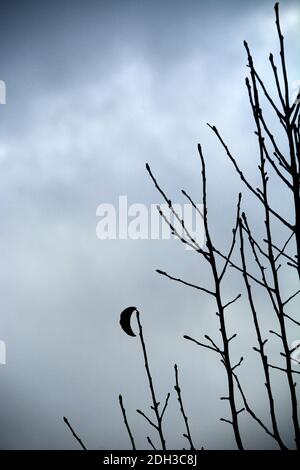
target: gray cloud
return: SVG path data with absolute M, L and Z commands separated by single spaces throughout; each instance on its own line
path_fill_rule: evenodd
M 0 332 L 7 345 L 8 364 L 0 370 L 2 386 L 0 415 L 3 424 L 0 448 L 77 448 L 61 419 L 66 414 L 90 448 L 128 448 L 128 443 L 117 402 L 118 393 L 122 392 L 140 446 L 145 447 L 146 425 L 135 413 L 135 408 L 148 406 L 148 393 L 137 340 L 126 338 L 118 325 L 118 315 L 125 306 L 135 304 L 141 308 L 156 383 L 162 395 L 173 387 L 173 362 L 179 362 L 184 379 L 184 391 L 197 444 L 210 448 L 234 447 L 232 434 L 219 419 L 227 410 L 219 399 L 226 387 L 222 371 L 209 352 L 195 350 L 181 339 L 185 333 L 200 337 L 216 329 L 213 305 L 205 298 L 160 278 L 154 271 L 158 266 L 197 282 L 199 277 L 206 280 L 207 272 L 193 253 L 184 251 L 175 241 L 100 241 L 96 239 L 96 206 L 102 202 L 116 202 L 119 194 L 127 194 L 130 202 L 154 203 L 160 202 L 145 171 L 145 161 L 149 162 L 174 201 L 184 186 L 201 202 L 196 142 L 202 141 L 208 161 L 210 202 L 214 232 L 221 243 L 227 243 L 234 214 L 234 200 L 241 185 L 217 143 L 205 125 L 207 121 L 217 123 L 253 177 L 255 172 L 253 127 L 243 82 L 246 71 L 242 40 L 246 37 L 252 45 L 260 69 L 269 77 L 265 64 L 270 49 L 277 49 L 272 13 L 273 2 L 215 2 L 44 2 L 28 2 L 16 12 L 6 3 L 0 33 L 7 40 L 2 55 L 4 76 L 8 89 L 8 104 L 1 108 L 0 152 L 1 234 L 2 257 L 0 276 L 1 304 Z M 289 38 L 291 72 L 297 79 L 295 38 L 298 31 L 295 2 L 283 4 L 283 18 Z M 251 350 L 253 338 L 249 338 L 250 321 L 240 306 L 232 312 L 232 326 L 239 325 L 240 340 L 236 347 Z M 241 374 L 262 414 L 266 405 L 255 393 L 259 378 L 255 371 L 255 359 L 249 351 L 248 366 Z M 172 447 L 182 447 L 179 417 L 174 399 L 168 418 L 168 441 Z M 246 417 L 243 424 L 249 447 L 273 447 L 272 443 Z M 281 402 L 287 402 L 286 391 L 279 379 L 276 385 Z M 259 224 L 251 199 L 246 197 L 250 217 Z M 228 282 L 228 297 L 235 293 L 240 284 L 237 277 L 235 284 Z M 287 418 L 283 415 L 280 422 L 287 428 Z M 286 441 L 292 439 L 286 430 Z

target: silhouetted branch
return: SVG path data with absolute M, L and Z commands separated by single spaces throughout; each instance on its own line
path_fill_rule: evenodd
M 137 319 L 139 330 L 139 334 L 145 363 L 145 367 L 149 385 L 152 401 L 152 408 L 154 411 L 157 423 L 155 424 L 140 410 L 136 411 L 143 416 L 149 423 L 157 429 L 163 450 L 166 450 L 166 444 L 164 435 L 162 427 L 162 415 L 159 411 L 159 402 L 157 401 L 153 383 L 152 375 L 151 375 L 147 353 L 143 333 L 142 325 L 141 325 L 139 312 L 137 309 Z M 165 406 L 167 406 L 167 402 Z
M 249 405 L 245 395 L 242 388 L 239 380 L 236 374 L 235 373 L 233 374 L 237 384 L 239 390 L 243 399 L 244 404 L 245 408 L 247 411 L 258 424 L 263 428 L 265 432 L 273 438 L 275 438 L 274 434 L 267 428 L 259 417 L 254 413 L 252 409 Z
M 277 68 L 275 64 L 273 54 L 271 53 L 269 57 L 269 58 L 273 72 L 277 89 L 277 92 L 281 102 L 283 110 L 284 108 L 284 111 L 286 106 L 283 97 L 279 80 Z M 284 119 L 284 117 L 282 114 L 282 118 Z
M 157 206 L 158 211 L 160 215 L 165 222 L 169 227 L 172 235 L 176 236 L 183 244 L 187 245 L 194 250 L 199 252 L 203 251 L 201 249 L 193 237 L 190 237 L 191 241 L 186 240 L 184 237 L 182 237 L 176 229 L 174 225 L 169 221 L 159 206 Z
M 163 409 L 161 413 L 161 419 L 162 419 L 164 414 L 167 407 L 170 396 L 170 393 L 167 394 L 167 395 Z
M 244 174 L 240 169 L 235 158 L 233 156 L 229 150 L 228 146 L 227 146 L 219 133 L 218 129 L 214 126 L 207 124 L 213 131 L 218 138 L 224 149 L 228 157 L 229 157 L 241 179 L 249 190 L 253 193 L 262 204 L 264 204 L 263 198 L 259 192 L 249 183 Z M 277 212 L 269 206 L 270 213 L 283 223 L 287 227 L 291 230 L 295 232 L 295 228 Z
M 74 437 L 80 445 L 81 446 L 83 450 L 87 450 L 81 439 L 79 437 L 75 432 L 71 425 L 66 417 L 63 417 L 63 419 L 65 423 L 68 427 Z
M 185 190 L 181 190 L 182 194 L 189 200 L 193 207 L 201 217 L 203 220 L 203 214 L 199 209 L 192 199 L 187 193 Z
M 238 363 L 233 367 L 232 368 L 232 372 L 237 368 L 240 366 L 244 359 L 245 358 L 241 357 Z
M 230 301 L 223 306 L 224 310 L 225 309 L 237 301 L 241 296 L 241 294 L 239 294 L 231 301 Z
M 283 368 L 269 364 L 268 363 L 268 367 L 279 370 L 286 373 L 287 372 L 286 368 Z M 297 370 L 290 369 L 291 373 L 293 373 L 300 374 L 300 371 L 295 371 Z M 294 387 L 294 382 L 293 385 Z
M 200 346 L 211 350 L 215 352 L 220 353 L 220 350 L 218 348 L 214 347 L 211 346 L 204 343 L 201 343 L 187 335 L 184 335 L 183 338 L 188 340 L 191 341 Z
M 275 308 L 280 328 L 280 336 L 286 357 L 286 374 L 290 392 L 293 422 L 295 433 L 295 439 L 298 450 L 300 447 L 300 433 L 298 415 L 298 407 L 291 367 L 291 360 L 288 356 L 289 350 L 287 335 L 284 318 L 284 304 L 282 300 L 280 285 L 273 248 L 273 242 L 270 216 L 275 213 L 270 207 L 268 188 L 268 182 L 269 178 L 266 169 L 266 152 L 260 118 L 261 114 L 261 109 L 253 60 L 248 47 L 246 45 L 253 92 L 253 98 L 249 97 L 257 132 L 260 164 L 259 169 L 261 178 L 262 188 L 260 192 L 264 208 L 266 237 L 269 259 L 269 263 L 275 290 L 272 300 L 276 304 Z M 284 119 L 286 131 L 289 143 L 290 155 L 290 166 L 293 179 L 295 209 L 296 223 L 294 227 L 290 226 L 291 230 L 296 233 L 296 237 L 299 242 L 298 248 L 300 248 L 300 239 L 295 229 L 297 225 L 297 217 L 300 223 L 299 189 L 299 177 L 295 163 L 295 153 L 291 135 L 290 122 L 289 95 L 288 84 L 285 63 L 283 38 L 280 27 L 279 18 L 278 4 L 275 4 L 276 23 L 280 44 L 280 51 L 285 89 L 285 96 Z M 284 223 L 284 218 L 277 218 Z
M 265 284 L 258 279 L 253 275 L 248 272 L 247 273 L 248 277 L 254 281 L 258 284 L 263 287 L 265 287 Z M 229 261 L 229 265 L 241 273 L 243 273 L 243 269 L 239 266 L 231 261 Z M 222 258 L 226 260 L 227 258 L 224 254 L 215 248 L 214 249 L 215 253 L 219 255 Z M 271 290 L 274 290 L 274 288 L 270 287 Z
M 233 229 L 233 234 L 231 246 L 228 254 L 226 258 L 226 261 L 219 277 L 219 281 L 221 282 L 224 275 L 226 271 L 232 255 L 236 242 L 236 235 L 238 227 L 238 224 L 240 213 L 241 200 L 242 196 L 240 192 L 239 194 L 237 206 L 236 225 Z M 228 303 L 227 306 L 229 305 Z
M 187 230 L 184 221 L 174 209 L 173 205 L 159 185 L 147 163 L 147 170 L 154 184 L 183 230 L 184 235 L 179 234 L 175 227 L 160 210 L 160 215 L 170 227 L 172 233 L 184 243 L 189 245 L 203 256 L 209 265 L 213 280 L 213 289 L 211 290 L 172 276 L 158 269 L 158 273 L 170 279 L 212 295 L 216 301 L 220 335 L 222 342 L 221 348 L 206 334 L 205 338 L 209 344 L 200 342 L 185 334 L 184 338 L 196 344 L 219 354 L 226 371 L 228 386 L 228 396 L 220 398 L 229 402 L 232 419 L 220 418 L 232 426 L 238 449 L 243 449 L 239 426 L 238 417 L 242 411 L 246 410 L 268 435 L 275 439 L 281 449 L 287 449 L 279 433 L 270 374 L 270 368 L 281 370 L 285 373 L 290 393 L 293 424 L 297 449 L 300 449 L 300 433 L 298 415 L 298 405 L 293 374 L 298 372 L 291 368 L 291 355 L 285 322 L 287 318 L 300 327 L 300 323 L 285 313 L 285 306 L 296 297 L 300 290 L 283 300 L 279 257 L 286 258 L 288 266 L 296 268 L 300 277 L 300 198 L 299 189 L 300 173 L 300 129 L 299 104 L 295 103 L 290 107 L 289 100 L 289 89 L 284 50 L 284 39 L 280 28 L 278 3 L 275 7 L 276 25 L 279 39 L 283 86 L 281 86 L 278 70 L 272 53 L 269 58 L 275 81 L 276 89 L 282 109 L 278 107 L 255 68 L 249 45 L 244 42 L 247 54 L 250 77 L 245 80 L 251 108 L 256 127 L 255 134 L 258 142 L 259 162 L 258 166 L 261 183 L 259 188 L 255 187 L 241 169 L 237 160 L 216 127 L 208 124 L 218 139 L 246 188 L 254 195 L 261 205 L 264 216 L 265 240 L 261 241 L 255 238 L 250 228 L 245 214 L 240 215 L 241 195 L 239 195 L 236 218 L 228 254 L 216 248 L 212 240 L 208 218 L 206 169 L 201 144 L 198 148 L 202 170 L 203 214 L 199 209 L 187 192 L 182 189 L 182 194 L 188 199 L 194 209 L 203 219 L 206 243 L 205 251 L 199 247 Z M 233 268 L 243 276 L 256 333 L 258 346 L 252 348 L 259 353 L 263 369 L 268 397 L 272 428 L 268 428 L 256 414 L 250 406 L 235 370 L 242 364 L 243 356 L 233 367 L 229 344 L 238 334 L 228 335 L 225 314 L 225 309 L 237 301 L 241 293 L 225 304 L 222 299 L 222 282 L 228 267 Z M 283 348 L 282 354 L 285 358 L 285 369 L 269 364 L 265 349 L 267 339 L 263 339 L 251 285 L 252 281 L 264 289 L 270 300 L 278 325 L 278 332 L 270 329 L 270 333 L 279 338 Z M 285 214 L 274 208 L 269 196 L 269 169 L 279 177 L 281 184 L 293 198 L 295 213 L 295 219 L 290 223 Z M 289 156 L 281 150 L 265 119 L 260 102 L 260 94 L 262 92 L 276 114 L 287 137 L 289 146 Z M 291 232 L 281 250 L 273 239 L 273 218 Z M 244 233 L 247 236 L 254 262 L 258 268 L 259 276 L 250 273 L 245 253 L 244 242 Z M 237 232 L 240 236 L 240 254 L 241 264 L 232 260 L 236 245 Z M 287 246 L 295 234 L 297 253 L 295 258 L 287 252 Z M 181 400 L 177 367 L 175 365 L 176 387 L 183 417 L 187 421 Z M 235 392 L 238 388 L 244 403 L 244 408 L 237 408 Z M 225 261 L 223 268 L 219 271 L 218 263 L 220 258 Z M 188 432 L 185 437 L 190 437 Z
M 276 21 L 275 19 L 279 39 L 280 45 L 280 56 L 281 60 L 283 77 L 284 81 L 285 95 L 285 102 L 281 97 L 282 100 L 286 115 L 289 115 L 290 110 L 289 103 L 289 88 L 285 58 L 284 42 L 284 38 L 282 33 L 281 30 L 279 14 L 279 3 L 277 2 L 274 7 L 275 11 Z
M 157 273 L 166 277 L 170 279 L 171 280 L 181 283 L 189 287 L 191 287 L 202 291 L 213 296 L 215 295 L 215 293 L 207 289 L 197 285 L 190 283 L 179 278 L 176 278 L 163 271 L 159 270 L 156 270 Z
M 131 431 L 129 425 L 126 414 L 126 412 L 125 408 L 123 404 L 123 400 L 122 395 L 119 395 L 119 402 L 123 416 L 124 421 L 130 440 L 132 445 L 132 449 L 135 450 L 136 450 L 135 442 Z
M 195 240 L 191 235 L 188 230 L 183 219 L 184 218 L 179 217 L 178 213 L 176 212 L 170 199 L 168 199 L 166 195 L 162 189 L 159 185 L 151 170 L 151 169 L 148 163 L 146 165 L 146 169 L 152 180 L 156 188 L 162 196 L 172 213 L 176 219 L 180 224 L 182 228 L 184 233 L 186 234 L 190 241 L 196 245 L 197 249 L 201 249 L 197 242 Z
M 149 436 L 147 436 L 147 440 L 150 445 L 154 451 L 155 449 L 156 451 L 156 448 L 153 444 Z
M 293 294 L 286 300 L 284 301 L 282 305 L 285 306 L 287 304 L 293 299 L 300 293 L 300 290 L 297 291 Z
M 281 335 L 273 330 L 269 330 L 270 333 L 276 336 L 282 340 L 282 335 Z
M 204 225 L 206 240 L 206 244 L 209 255 L 210 264 L 215 286 L 216 295 L 215 295 L 220 326 L 220 331 L 223 344 L 222 359 L 227 373 L 228 389 L 229 402 L 232 416 L 232 425 L 234 434 L 238 449 L 242 450 L 243 446 L 239 429 L 238 416 L 235 399 L 235 394 L 232 368 L 231 363 L 228 339 L 224 314 L 224 310 L 221 293 L 221 286 L 220 275 L 219 275 L 215 258 L 215 248 L 212 242 L 208 222 L 207 190 L 206 171 L 205 162 L 200 143 L 198 145 L 198 150 L 201 162 L 202 170 L 202 186 L 204 214 Z M 240 196 L 237 207 L 237 213 L 239 213 Z M 235 242 L 235 233 L 234 235 L 234 244 Z
M 153 422 L 144 412 L 139 409 L 136 409 L 137 413 L 144 417 L 146 421 L 158 431 L 158 426 L 154 423 Z
M 278 248 L 273 242 L 272 244 L 272 248 L 279 252 L 275 258 L 275 262 L 276 261 L 278 260 L 280 256 L 284 256 L 287 259 L 294 263 L 296 261 L 284 252 L 285 249 L 288 243 L 292 238 L 294 234 L 293 232 L 285 243 L 282 249 Z M 268 243 L 268 241 L 266 240 L 263 241 L 266 243 Z
M 233 426 L 233 421 L 223 418 L 220 418 L 220 421 L 225 422 Z
M 284 316 L 297 325 L 300 326 L 300 322 L 297 321 L 290 316 L 285 313 Z
M 179 385 L 178 372 L 178 368 L 176 363 L 174 367 L 175 371 L 175 390 L 177 393 L 177 395 L 180 407 L 180 410 L 184 420 L 186 428 L 186 434 L 182 434 L 188 441 L 190 445 L 190 450 L 195 450 L 195 448 L 192 439 L 188 422 L 188 418 L 185 412 L 182 399 L 181 390 L 180 386 Z

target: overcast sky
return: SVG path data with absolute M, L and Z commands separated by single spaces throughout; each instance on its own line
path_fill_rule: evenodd
M 147 448 L 146 436 L 154 433 L 134 410 L 149 407 L 149 398 L 138 339 L 126 337 L 119 327 L 119 314 L 123 308 L 133 304 L 140 308 L 155 380 L 160 398 L 174 388 L 173 365 L 177 361 L 183 376 L 182 386 L 196 446 L 208 448 L 235 448 L 232 430 L 218 419 L 229 416 L 229 411 L 219 399 L 227 389 L 224 374 L 217 358 L 182 339 L 183 334 L 199 337 L 208 332 L 218 335 L 215 309 L 208 298 L 160 277 L 154 270 L 160 268 L 193 281 L 206 280 L 206 273 L 198 257 L 175 241 L 98 240 L 96 236 L 96 207 L 102 203 L 117 203 L 119 195 L 127 195 L 129 203 L 152 204 L 162 202 L 144 168 L 147 161 L 172 199 L 180 203 L 180 189 L 185 188 L 201 203 L 200 171 L 195 144 L 202 143 L 208 166 L 210 210 L 216 237 L 224 243 L 229 240 L 236 198 L 240 182 L 206 123 L 216 123 L 249 172 L 254 172 L 257 162 L 253 157 L 256 147 L 245 85 L 246 57 L 242 42 L 247 39 L 253 51 L 258 69 L 271 81 L 268 59 L 269 52 L 278 53 L 272 0 L 244 2 L 231 0 L 73 1 L 0 1 L 0 79 L 6 80 L 8 104 L 0 106 L 0 337 L 7 346 L 7 364 L 0 367 L 0 448 L 5 449 L 45 449 L 78 448 L 61 419 L 66 414 L 89 448 L 129 448 L 129 442 L 118 405 L 118 394 L 122 393 L 139 447 Z M 264 387 L 257 393 L 257 376 L 250 337 L 251 324 L 241 302 L 239 309 L 233 309 L 232 324 L 238 323 L 240 332 L 237 354 L 247 344 L 248 363 L 242 372 L 258 410 L 265 415 Z M 281 1 L 282 23 L 286 37 L 291 81 L 299 79 L 299 7 L 295 0 Z M 186 444 L 182 437 L 183 429 L 174 395 L 166 419 L 167 442 L 170 447 L 181 448 Z M 246 417 L 241 419 L 246 448 L 271 447 L 275 444 L 262 434 L 255 424 Z M 278 383 L 284 437 L 290 444 L 287 390 Z M 227 288 L 229 298 L 237 292 L 234 278 Z M 260 217 L 249 201 L 249 214 Z

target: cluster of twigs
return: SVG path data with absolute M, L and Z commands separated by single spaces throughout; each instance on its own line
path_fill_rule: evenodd
M 246 411 L 268 435 L 274 439 L 282 450 L 287 448 L 280 433 L 277 417 L 271 373 L 271 368 L 283 372 L 286 376 L 289 393 L 296 448 L 300 449 L 300 436 L 296 387 L 293 375 L 300 373 L 292 367 L 291 355 L 296 348 L 290 349 L 287 331 L 287 321 L 300 326 L 299 322 L 288 313 L 288 306 L 300 291 L 293 292 L 285 299 L 279 271 L 283 263 L 290 269 L 297 270 L 300 278 L 300 201 L 299 190 L 300 166 L 299 99 L 291 105 L 289 95 L 289 85 L 286 67 L 284 41 L 279 19 L 279 5 L 275 4 L 276 24 L 280 50 L 281 78 L 272 53 L 269 58 L 274 77 L 280 105 L 275 103 L 255 67 L 248 43 L 244 42 L 247 55 L 250 77 L 245 79 L 249 100 L 255 123 L 259 157 L 258 169 L 261 181 L 261 188 L 255 188 L 241 169 L 237 160 L 215 126 L 208 124 L 220 142 L 241 180 L 262 207 L 264 220 L 264 236 L 262 240 L 256 238 L 245 213 L 241 211 L 242 194 L 238 196 L 235 224 L 232 233 L 232 240 L 227 253 L 217 248 L 212 238 L 208 214 L 206 165 L 201 145 L 198 146 L 202 172 L 203 222 L 206 242 L 205 249 L 201 247 L 190 233 L 183 218 L 176 212 L 175 207 L 158 182 L 148 164 L 146 169 L 156 188 L 168 206 L 173 221 L 158 207 L 160 215 L 168 225 L 173 235 L 200 255 L 209 266 L 213 281 L 211 286 L 197 285 L 161 270 L 156 270 L 160 275 L 189 287 L 194 288 L 214 298 L 217 309 L 220 336 L 218 340 L 205 334 L 205 343 L 186 335 L 184 338 L 219 355 L 225 370 L 227 382 L 227 394 L 220 399 L 229 402 L 230 418 L 220 418 L 232 426 L 235 439 L 238 449 L 244 449 L 239 423 L 239 414 Z M 223 283 L 229 267 L 233 268 L 241 274 L 244 280 L 246 294 L 255 329 L 257 344 L 252 348 L 258 353 L 264 376 L 269 408 L 271 425 L 266 425 L 249 403 L 246 393 L 237 373 L 244 359 L 233 360 L 231 352 L 231 342 L 237 337 L 237 333 L 229 334 L 226 319 L 226 310 L 241 298 L 241 293 L 227 303 L 223 299 Z M 263 337 L 259 313 L 257 309 L 252 284 L 258 285 L 268 296 L 273 313 L 278 325 L 278 331 L 270 330 L 269 333 L 277 337 L 281 345 L 281 354 L 285 360 L 285 367 L 280 367 L 270 362 L 265 349 L 268 338 Z M 294 208 L 293 220 L 288 220 L 285 215 L 274 208 L 270 200 L 269 175 L 272 171 L 289 194 Z M 278 142 L 268 124 L 261 106 L 261 93 L 268 102 L 278 118 L 287 138 L 287 151 L 282 151 Z M 280 248 L 275 241 L 274 219 L 288 232 L 284 245 Z M 189 200 L 195 210 L 200 211 L 189 194 L 183 190 L 182 195 Z M 239 262 L 233 261 L 233 254 L 239 243 Z M 259 275 L 250 272 L 250 265 L 255 262 Z M 252 257 L 250 262 L 246 254 L 246 243 L 248 243 Z M 187 434 L 191 447 L 194 448 L 186 420 Z M 243 406 L 239 407 L 237 403 L 237 393 L 242 400 Z M 297 253 L 292 253 L 290 247 L 293 241 Z M 185 419 L 184 410 L 181 406 L 182 415 Z M 161 441 L 163 450 L 165 442 Z
M 227 252 L 220 250 L 214 242 L 209 222 L 206 166 L 202 148 L 198 145 L 202 174 L 203 214 L 189 194 L 183 190 L 182 194 L 202 217 L 206 243 L 203 249 L 190 233 L 182 216 L 177 213 L 172 202 L 161 187 L 147 163 L 146 169 L 156 188 L 168 206 L 173 219 L 176 223 L 170 221 L 162 208 L 158 207 L 160 215 L 169 226 L 171 233 L 183 243 L 193 249 L 207 263 L 212 276 L 211 286 L 198 285 L 158 269 L 159 274 L 169 279 L 200 291 L 212 297 L 215 302 L 219 326 L 217 339 L 205 334 L 203 343 L 185 334 L 184 338 L 201 347 L 211 350 L 219 356 L 224 368 L 227 384 L 227 394 L 220 399 L 228 402 L 230 417 L 220 419 L 231 425 L 238 450 L 244 449 L 239 422 L 240 413 L 245 412 L 275 441 L 282 450 L 287 448 L 279 428 L 271 370 L 279 371 L 285 375 L 290 398 L 291 414 L 296 448 L 300 450 L 300 436 L 297 393 L 294 375 L 300 373 L 293 365 L 298 361 L 290 357 L 296 348 L 290 348 L 287 330 L 288 321 L 300 327 L 300 322 L 293 317 L 288 308 L 300 291 L 292 292 L 285 297 L 280 268 L 291 269 L 300 280 L 300 151 L 300 94 L 294 103 L 290 102 L 288 78 L 285 57 L 284 39 L 279 20 L 279 7 L 278 2 L 275 6 L 276 27 L 279 41 L 280 65 L 279 70 L 271 53 L 269 59 L 274 77 L 278 104 L 272 97 L 255 67 L 248 43 L 244 41 L 250 75 L 245 80 L 255 125 L 255 134 L 257 138 L 259 159 L 258 169 L 261 182 L 260 188 L 255 188 L 243 171 L 216 126 L 208 124 L 222 146 L 247 190 L 255 197 L 263 212 L 264 222 L 264 235 L 262 239 L 256 237 L 242 208 L 242 194 L 238 196 L 235 221 L 230 245 Z M 242 276 L 256 336 L 256 344 L 253 348 L 258 354 L 264 376 L 270 416 L 270 424 L 265 424 L 252 407 L 237 372 L 245 358 L 232 359 L 231 344 L 238 335 L 228 333 L 226 312 L 241 296 L 240 292 L 229 302 L 224 302 L 224 279 L 230 267 Z M 270 363 L 266 350 L 267 338 L 262 334 L 261 315 L 257 309 L 253 288 L 255 284 L 268 296 L 272 314 L 277 323 L 278 331 L 270 330 L 270 334 L 276 337 L 282 349 L 280 353 L 285 362 L 283 367 Z M 141 345 L 152 403 L 153 419 L 140 410 L 136 410 L 158 433 L 161 449 L 167 449 L 163 429 L 163 420 L 170 397 L 169 393 L 162 405 L 157 401 L 138 310 L 136 311 Z M 270 195 L 269 184 L 269 174 L 279 182 L 290 197 L 293 213 L 290 220 L 273 206 Z M 268 102 L 286 136 L 287 148 L 283 150 L 268 123 L 261 105 L 262 98 Z M 195 449 L 183 403 L 178 378 L 178 368 L 175 364 L 175 389 L 186 430 L 185 435 L 191 450 Z M 119 400 L 125 424 L 133 449 L 137 449 L 128 421 L 121 394 Z M 274 223 L 281 225 L 286 233 L 285 243 L 281 246 L 275 239 Z M 156 448 L 148 435 L 147 440 L 151 447 Z M 254 263 L 257 274 L 253 273 L 250 268 Z M 232 255 L 238 251 L 239 262 Z M 241 398 L 243 406 L 237 406 Z
M 135 410 L 156 430 L 158 434 L 162 451 L 166 449 L 166 442 L 162 426 L 163 420 L 170 398 L 170 393 L 168 393 L 162 407 L 160 407 L 161 403 L 157 401 L 155 388 L 154 387 L 152 375 L 150 369 L 149 361 L 144 338 L 142 325 L 140 319 L 140 314 L 138 310 L 135 310 L 136 314 L 139 332 L 139 336 L 143 354 L 144 362 L 152 403 L 150 408 L 154 413 L 155 418 L 154 420 L 139 409 Z M 182 397 L 181 389 L 179 385 L 178 370 L 178 366 L 175 364 L 174 368 L 175 372 L 175 384 L 174 388 L 178 398 L 181 413 L 186 427 L 186 432 L 182 435 L 188 440 L 191 450 L 195 449 L 192 439 L 187 416 L 184 407 Z M 119 401 L 124 421 L 130 440 L 133 450 L 135 450 L 136 446 L 134 438 L 128 422 L 126 411 L 123 403 L 123 399 L 122 395 L 119 395 Z M 147 436 L 147 440 L 153 450 L 157 449 L 149 436 Z

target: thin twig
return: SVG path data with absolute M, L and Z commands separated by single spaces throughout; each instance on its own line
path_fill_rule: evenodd
M 129 425 L 126 414 L 126 412 L 125 408 L 123 404 L 123 400 L 122 395 L 119 395 L 119 402 L 123 416 L 124 421 L 130 440 L 132 445 L 132 449 L 135 450 L 136 450 L 135 442 L 131 431 Z
M 186 434 L 184 434 L 190 445 L 190 450 L 195 450 L 195 449 L 191 435 L 188 420 L 188 418 L 185 412 L 182 399 L 181 390 L 180 386 L 179 385 L 178 372 L 178 368 L 176 363 L 174 367 L 175 371 L 175 382 L 176 384 L 174 388 L 177 393 L 177 395 L 180 407 L 180 410 L 184 420 L 186 428 Z
M 83 450 L 87 450 L 87 449 L 80 438 L 79 437 L 74 430 L 66 417 L 63 417 L 63 419 L 65 423 L 68 427 L 74 437 L 80 445 L 81 446 Z

